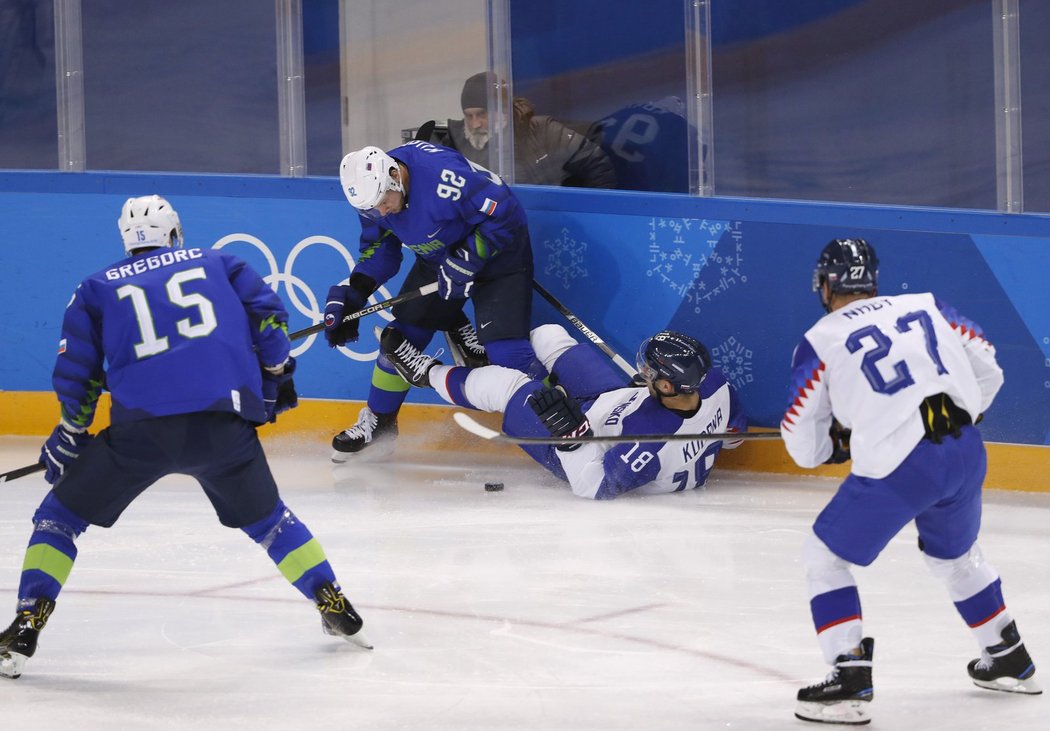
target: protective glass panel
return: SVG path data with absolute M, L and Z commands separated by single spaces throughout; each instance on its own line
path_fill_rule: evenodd
M 896 0 L 795 0 L 745 0 L 712 3 L 715 193 L 721 195 L 996 209 L 995 108 L 992 13 L 989 0 L 931 0 L 924 2 L 900 2 Z
M 1042 0 L 1020 0 L 1019 7 L 1021 61 L 1020 63 L 1024 175 L 1024 210 L 1035 212 L 1050 212 L 1050 45 L 1046 42 L 1050 28 L 1050 4 Z
M 0 168 L 29 169 L 56 169 L 58 160 L 57 141 L 54 29 L 53 3 L 49 0 L 0 3 Z
M 307 169 L 309 175 L 338 175 L 338 167 L 342 157 L 341 136 L 339 66 L 339 0 L 304 0 L 302 6 L 307 148 Z
M 255 0 L 183 0 L 177 3 L 166 0 L 94 0 L 82 4 L 85 111 L 88 169 L 245 173 L 278 173 L 279 162 L 274 3 Z
M 511 23 L 515 112 L 516 182 L 524 183 L 687 193 L 689 173 L 687 135 L 691 132 L 685 115 L 688 92 L 685 35 L 685 3 L 681 0 L 652 0 L 639 7 L 618 7 L 601 0 L 511 2 Z M 521 118 L 530 108 L 533 116 L 527 123 Z
M 388 150 L 415 137 L 456 147 L 476 162 L 492 169 L 489 145 L 479 142 L 480 150 L 468 148 L 463 139 L 464 116 L 460 100 L 466 79 L 487 69 L 486 0 L 443 0 L 427 3 L 354 2 L 343 0 L 341 49 L 343 95 L 345 100 L 342 150 L 350 152 L 371 144 Z M 451 132 L 458 132 L 459 145 L 449 142 Z M 488 88 L 482 95 L 489 100 Z

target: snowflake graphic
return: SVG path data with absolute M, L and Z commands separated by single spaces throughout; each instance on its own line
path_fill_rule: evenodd
M 718 221 L 695 219 L 652 218 L 649 223 L 647 275 L 669 289 L 692 305 L 698 315 L 703 304 L 719 296 L 733 286 L 748 281 L 742 270 L 743 259 L 742 222 Z M 723 237 L 728 232 L 729 240 L 720 247 Z
M 588 277 L 588 272 L 585 266 L 585 256 L 588 245 L 586 241 L 578 241 L 567 228 L 563 227 L 558 236 L 552 239 L 545 239 L 542 244 L 549 255 L 544 272 L 562 281 L 563 286 L 568 289 L 573 281 Z
M 744 346 L 735 336 L 731 336 L 710 350 L 714 364 L 722 370 L 728 380 L 735 388 L 739 389 L 753 382 L 752 361 L 753 350 Z

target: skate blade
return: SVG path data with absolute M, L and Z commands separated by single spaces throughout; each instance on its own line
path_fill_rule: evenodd
M 870 723 L 870 701 L 849 700 L 829 703 L 809 702 L 798 702 L 794 716 L 802 720 L 821 723 L 849 725 L 861 725 Z
M 374 646 L 361 631 L 359 631 L 353 635 L 347 636 L 343 636 L 344 641 L 368 650 L 373 650 Z
M 4 677 L 12 679 L 20 678 L 28 657 L 16 652 L 5 652 L 0 654 L 0 677 Z
M 383 439 L 366 444 L 361 450 L 355 452 L 344 452 L 337 450 L 332 450 L 331 461 L 337 465 L 356 462 L 363 463 L 381 461 L 392 454 L 396 445 L 396 439 Z
M 981 681 L 973 678 L 974 685 L 982 688 L 996 691 L 1025 694 L 1037 695 L 1042 693 L 1041 687 L 1033 678 L 1023 679 L 1008 677 L 1004 677 L 989 681 Z

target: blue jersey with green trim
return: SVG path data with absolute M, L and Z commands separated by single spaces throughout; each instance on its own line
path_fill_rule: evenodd
M 479 274 L 480 279 L 519 270 L 531 263 L 526 214 L 519 201 L 499 176 L 468 160 L 455 150 L 423 141 L 414 141 L 388 151 L 389 155 L 408 168 L 408 193 L 405 207 L 399 212 L 374 221 L 362 216 L 361 255 L 354 272 L 367 275 L 380 284 L 389 280 L 399 270 L 402 260 L 402 244 L 436 269 L 451 250 L 467 245 L 487 261 Z
M 263 423 L 266 419 L 261 390 L 261 367 L 282 364 L 288 356 L 287 313 L 280 299 L 244 261 L 218 250 L 194 249 L 154 249 L 128 257 L 86 278 L 79 285 L 65 312 L 53 381 L 65 421 L 76 427 L 88 427 L 94 418 L 97 399 L 104 386 L 112 393 L 111 422 L 118 423 L 160 416 L 215 410 L 236 412 L 249 421 Z

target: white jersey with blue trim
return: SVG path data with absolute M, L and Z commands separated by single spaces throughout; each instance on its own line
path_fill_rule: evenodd
M 861 477 L 882 478 L 894 471 L 926 434 L 919 409 L 924 398 L 944 392 L 974 420 L 989 407 L 1004 380 L 996 360 L 994 347 L 984 338 L 982 329 L 928 293 L 864 298 L 824 316 L 808 331 L 793 355 L 791 395 L 781 428 L 787 450 L 798 465 L 809 468 L 823 463 L 833 452 L 829 432 L 833 418 L 852 431 L 850 446 L 853 473 Z
M 721 440 L 705 440 L 702 434 L 746 430 L 747 422 L 734 390 L 717 368 L 711 368 L 701 387 L 701 405 L 690 417 L 666 408 L 644 388 L 630 387 L 605 392 L 587 406 L 585 411 L 595 435 L 668 434 L 698 434 L 696 441 L 625 443 L 621 444 L 587 443 L 575 450 L 556 452 L 575 495 L 588 498 L 609 499 L 625 493 L 658 494 L 702 487 L 714 465 L 716 456 L 723 447 L 733 448 L 741 442 L 724 444 Z

